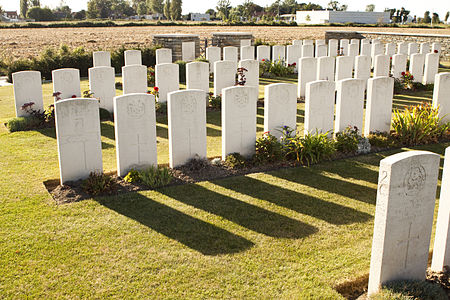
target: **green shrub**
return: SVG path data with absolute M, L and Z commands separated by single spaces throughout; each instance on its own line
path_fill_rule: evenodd
M 163 103 L 160 102 L 156 102 L 155 107 L 156 112 L 160 114 L 167 114 L 167 102 Z
M 174 63 L 179 65 L 179 82 L 181 83 L 185 83 L 186 81 L 186 62 L 179 60 Z
M 368 135 L 369 142 L 373 147 L 384 148 L 389 148 L 395 146 L 395 142 L 391 135 L 389 133 L 383 132 L 373 132 L 375 133 L 370 133 L 369 137 Z
M 132 168 L 124 178 L 124 181 L 131 183 L 136 183 L 140 181 L 140 179 L 139 172 L 137 170 L 133 169 Z
M 113 194 L 117 189 L 117 185 L 114 179 L 109 175 L 102 173 L 95 172 L 91 172 L 88 178 L 82 184 L 82 188 L 88 193 L 95 196 L 102 194 Z
M 282 145 L 278 139 L 274 136 L 267 132 L 263 137 L 257 139 L 256 142 L 255 152 L 254 159 L 256 162 L 261 163 L 272 162 L 280 160 L 283 158 L 283 152 Z
M 348 126 L 344 131 L 336 133 L 335 140 L 335 146 L 337 151 L 344 153 L 352 153 L 357 151 L 358 149 L 358 145 L 361 138 L 361 137 L 358 132 L 358 128 L 355 126 L 356 127 Z
M 401 145 L 411 145 L 435 143 L 446 133 L 449 131 L 449 123 L 442 123 L 438 115 L 438 108 L 432 108 L 429 104 L 425 103 L 417 106 L 407 107 L 404 111 L 396 110 L 395 109 L 393 119 L 392 117 L 393 136 Z
M 336 151 L 333 139 L 328 138 L 328 133 L 317 133 L 313 134 L 308 134 L 303 137 L 298 135 L 284 139 L 285 154 L 287 158 L 294 159 L 301 163 L 309 165 L 317 163 L 326 159 L 330 159 Z
M 290 75 L 294 73 L 295 64 L 286 66 L 285 62 L 283 60 L 271 61 L 267 60 L 263 60 L 260 64 L 260 76 L 263 77 L 284 77 Z
M 236 152 L 237 153 L 232 153 L 226 156 L 225 163 L 226 166 L 233 169 L 242 168 L 246 166 L 246 159 L 240 154 Z
M 428 300 L 447 300 L 448 298 L 445 291 L 438 285 L 425 281 L 394 281 L 390 282 L 383 286 L 380 292 L 370 297 L 371 300 L 387 300 L 385 299 L 394 300 L 409 300 L 413 299 Z
M 115 88 L 119 90 L 123 90 L 123 83 L 121 82 L 116 82 L 115 84 Z
M 23 131 L 32 129 L 40 126 L 41 122 L 41 120 L 35 117 L 31 116 L 27 117 L 19 117 L 13 118 L 9 120 L 5 123 L 6 128 L 11 132 Z
M 196 156 L 188 160 L 186 164 L 184 164 L 183 168 L 187 169 L 192 172 L 197 172 L 206 168 L 210 166 L 210 163 L 208 159 L 206 158 L 199 157 L 198 155 L 194 155 Z
M 214 97 L 213 93 L 209 93 L 209 97 L 208 101 L 210 106 L 213 108 L 221 108 L 221 95 L 215 96 Z
M 108 120 L 112 120 L 112 114 L 107 110 L 103 108 L 100 108 L 99 110 L 100 120 L 104 121 Z
M 208 61 L 205 57 L 201 56 L 199 57 L 198 57 L 194 60 L 200 62 L 204 62 L 209 63 L 209 59 Z
M 167 185 L 172 181 L 173 177 L 168 168 L 160 168 L 152 166 L 142 170 L 139 170 L 139 177 L 141 182 L 151 188 L 156 188 L 161 187 Z

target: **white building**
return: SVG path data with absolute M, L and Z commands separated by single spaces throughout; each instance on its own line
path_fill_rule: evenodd
M 297 24 L 315 24 L 338 23 L 355 23 L 366 24 L 389 23 L 390 21 L 390 12 L 382 12 L 348 11 L 296 11 L 296 20 Z
M 193 21 L 210 21 L 210 16 L 209 14 L 195 13 L 190 13 L 190 20 Z

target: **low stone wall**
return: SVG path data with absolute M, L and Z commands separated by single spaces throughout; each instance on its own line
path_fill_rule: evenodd
M 227 46 L 231 46 L 240 47 L 241 45 L 241 40 L 251 40 L 251 43 L 253 46 L 254 40 L 253 34 L 249 33 L 237 32 L 222 32 L 220 33 L 213 33 L 212 36 L 212 46 L 217 46 L 222 48 Z
M 441 58 L 448 60 L 450 60 L 450 35 L 430 34 L 423 34 L 399 33 L 377 32 L 353 31 L 326 31 L 325 36 L 326 41 L 333 39 L 356 39 L 380 39 L 384 43 L 398 43 L 403 41 L 408 42 L 416 42 L 418 43 L 427 42 L 431 43 L 438 42 L 441 44 Z
M 182 60 L 182 42 L 195 42 L 195 56 L 198 57 L 200 56 L 200 39 L 198 35 L 182 34 L 160 34 L 153 36 L 153 45 L 160 45 L 166 48 L 172 49 L 172 57 L 174 62 L 178 60 Z

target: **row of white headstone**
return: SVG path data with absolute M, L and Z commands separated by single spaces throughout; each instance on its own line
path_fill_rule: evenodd
M 425 280 L 430 247 L 430 242 L 433 223 L 440 159 L 440 155 L 425 151 L 412 151 L 397 154 L 383 159 L 380 163 L 373 239 L 368 292 L 369 296 L 378 292 L 381 286 L 389 281 L 400 280 Z M 445 150 L 444 170 L 442 178 L 431 269 L 439 272 L 443 271 L 444 266 L 450 266 L 450 147 Z

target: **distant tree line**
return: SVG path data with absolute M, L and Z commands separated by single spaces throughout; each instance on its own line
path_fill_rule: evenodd
M 402 7 L 401 9 L 397 9 L 393 8 L 393 9 L 386 8 L 385 11 L 390 13 L 390 18 L 393 23 L 405 23 L 409 21 L 413 23 L 434 24 L 438 24 L 443 22 L 440 19 L 439 14 L 434 12 L 430 15 L 430 11 L 426 11 L 423 18 L 415 16 L 415 15 L 410 17 L 410 11 Z M 449 17 L 450 12 L 447 12 L 443 21 L 447 22 Z

